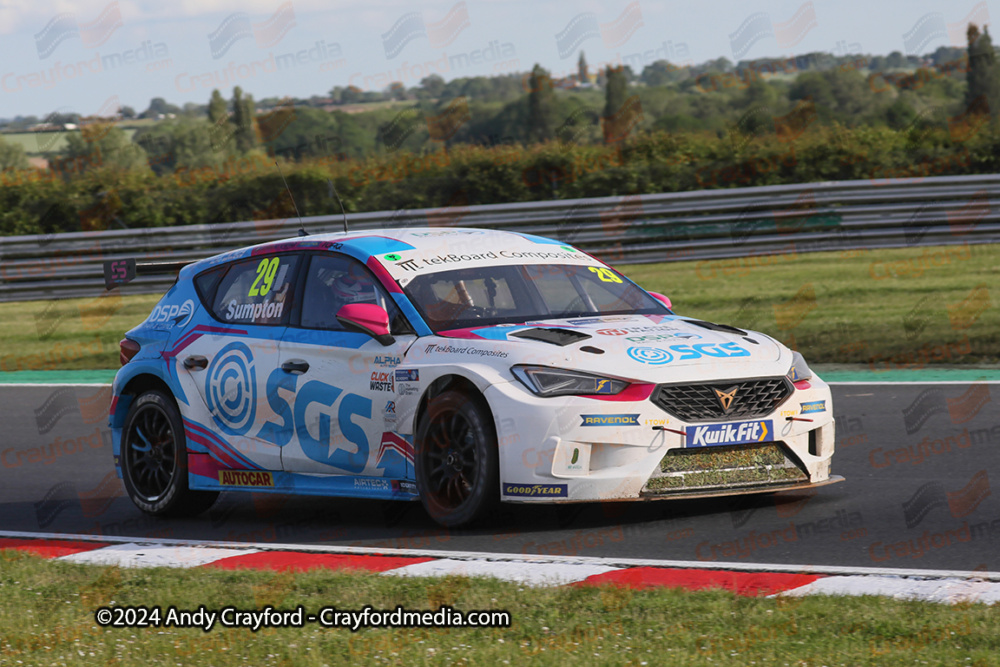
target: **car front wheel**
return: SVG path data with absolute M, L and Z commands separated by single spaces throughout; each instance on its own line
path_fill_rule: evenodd
M 135 505 L 145 512 L 159 516 L 191 516 L 208 509 L 219 495 L 215 492 L 193 491 L 188 488 L 186 441 L 181 416 L 175 403 L 169 396 L 159 391 L 149 391 L 137 397 L 131 405 L 123 427 L 120 458 L 124 485 L 129 496 Z
M 481 400 L 477 400 L 460 391 L 448 390 L 431 399 L 417 429 L 414 465 L 417 484 L 421 500 L 428 513 L 439 523 L 448 527 L 460 527 L 480 521 L 499 505 L 499 468 L 497 440 L 491 414 Z

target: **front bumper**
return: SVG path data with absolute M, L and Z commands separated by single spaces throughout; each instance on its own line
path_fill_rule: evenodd
M 705 426 L 706 422 L 683 422 L 649 401 L 650 386 L 643 397 L 634 393 L 603 400 L 588 397 L 538 398 L 516 382 L 493 385 L 485 393 L 495 415 L 500 454 L 502 500 L 509 502 L 583 502 L 714 496 L 764 492 L 811 487 L 832 483 L 842 478 L 831 477 L 831 461 L 836 440 L 830 388 L 817 377 L 800 386 L 771 413 L 749 420 L 733 421 L 734 428 L 745 422 L 766 422 L 769 431 L 764 441 L 744 444 L 693 446 L 688 443 L 688 427 Z M 813 406 L 807 413 L 802 404 Z

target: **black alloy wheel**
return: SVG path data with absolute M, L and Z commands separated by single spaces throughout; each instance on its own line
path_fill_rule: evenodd
M 432 398 L 416 432 L 415 473 L 421 501 L 431 517 L 446 527 L 458 527 L 472 524 L 485 518 L 499 504 L 499 468 L 497 440 L 491 414 L 481 402 L 460 391 L 448 390 Z
M 149 391 L 138 396 L 131 405 L 123 429 L 120 456 L 123 481 L 129 497 L 137 507 L 150 514 L 161 516 L 195 515 L 209 508 L 218 496 L 217 492 L 192 491 L 188 487 L 186 442 L 180 413 L 172 398 L 158 391 Z

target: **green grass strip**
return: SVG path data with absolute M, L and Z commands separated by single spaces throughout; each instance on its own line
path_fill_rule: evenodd
M 1000 294 L 1000 246 L 995 244 L 816 253 L 795 252 L 793 244 L 785 244 L 785 254 L 727 259 L 620 266 L 624 273 L 644 287 L 670 296 L 679 314 L 761 331 L 801 351 L 811 364 L 848 364 L 848 373 L 865 373 L 879 381 L 896 381 L 896 373 L 944 367 L 985 368 L 975 379 L 996 379 L 1000 369 Z M 159 295 L 119 296 L 113 293 L 93 298 L 0 304 L 0 374 L 24 371 L 117 369 L 119 341 L 127 331 L 145 320 Z
M 491 579 L 456 577 L 419 579 L 325 570 L 301 573 L 196 569 L 126 569 L 47 561 L 18 552 L 0 551 L 0 663 L 7 665 L 211 665 L 218 667 L 250 665 L 310 666 L 351 664 L 424 665 L 577 665 L 945 665 L 1000 665 L 1000 606 L 948 605 L 872 597 L 747 598 L 720 591 L 644 590 L 578 587 L 535 588 Z M 246 629 L 100 628 L 93 619 L 97 607 L 138 605 L 216 610 L 229 605 L 244 609 L 304 607 L 309 614 L 326 607 L 356 611 L 368 604 L 377 609 L 437 610 L 443 604 L 460 611 L 507 610 L 514 619 L 510 628 L 451 628 L 349 629 L 319 627 Z

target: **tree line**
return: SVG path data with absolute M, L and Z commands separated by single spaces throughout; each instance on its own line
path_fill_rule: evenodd
M 92 122 L 67 135 L 65 151 L 49 156 L 49 169 L 30 169 L 22 149 L 1 139 L 0 234 L 45 233 L 114 227 L 140 227 L 281 217 L 288 205 L 273 162 L 284 161 L 289 182 L 303 216 L 337 212 L 328 189 L 334 182 L 351 211 L 458 206 L 523 200 L 630 194 L 851 178 L 885 178 L 995 171 L 996 118 L 1000 113 L 1000 70 L 988 31 L 969 25 L 967 49 L 943 48 L 924 58 L 817 55 L 731 64 L 721 59 L 696 68 L 677 68 L 663 61 L 646 66 L 638 76 L 627 65 L 594 72 L 581 52 L 576 75 L 559 81 L 538 64 L 526 75 L 443 80 L 428 76 L 417 90 L 396 91 L 398 99 L 358 113 L 273 99 L 259 102 L 237 87 L 228 100 L 216 89 L 201 113 L 182 113 L 139 129 L 130 140 L 114 123 Z M 153 100 L 148 111 L 173 113 L 163 100 Z

